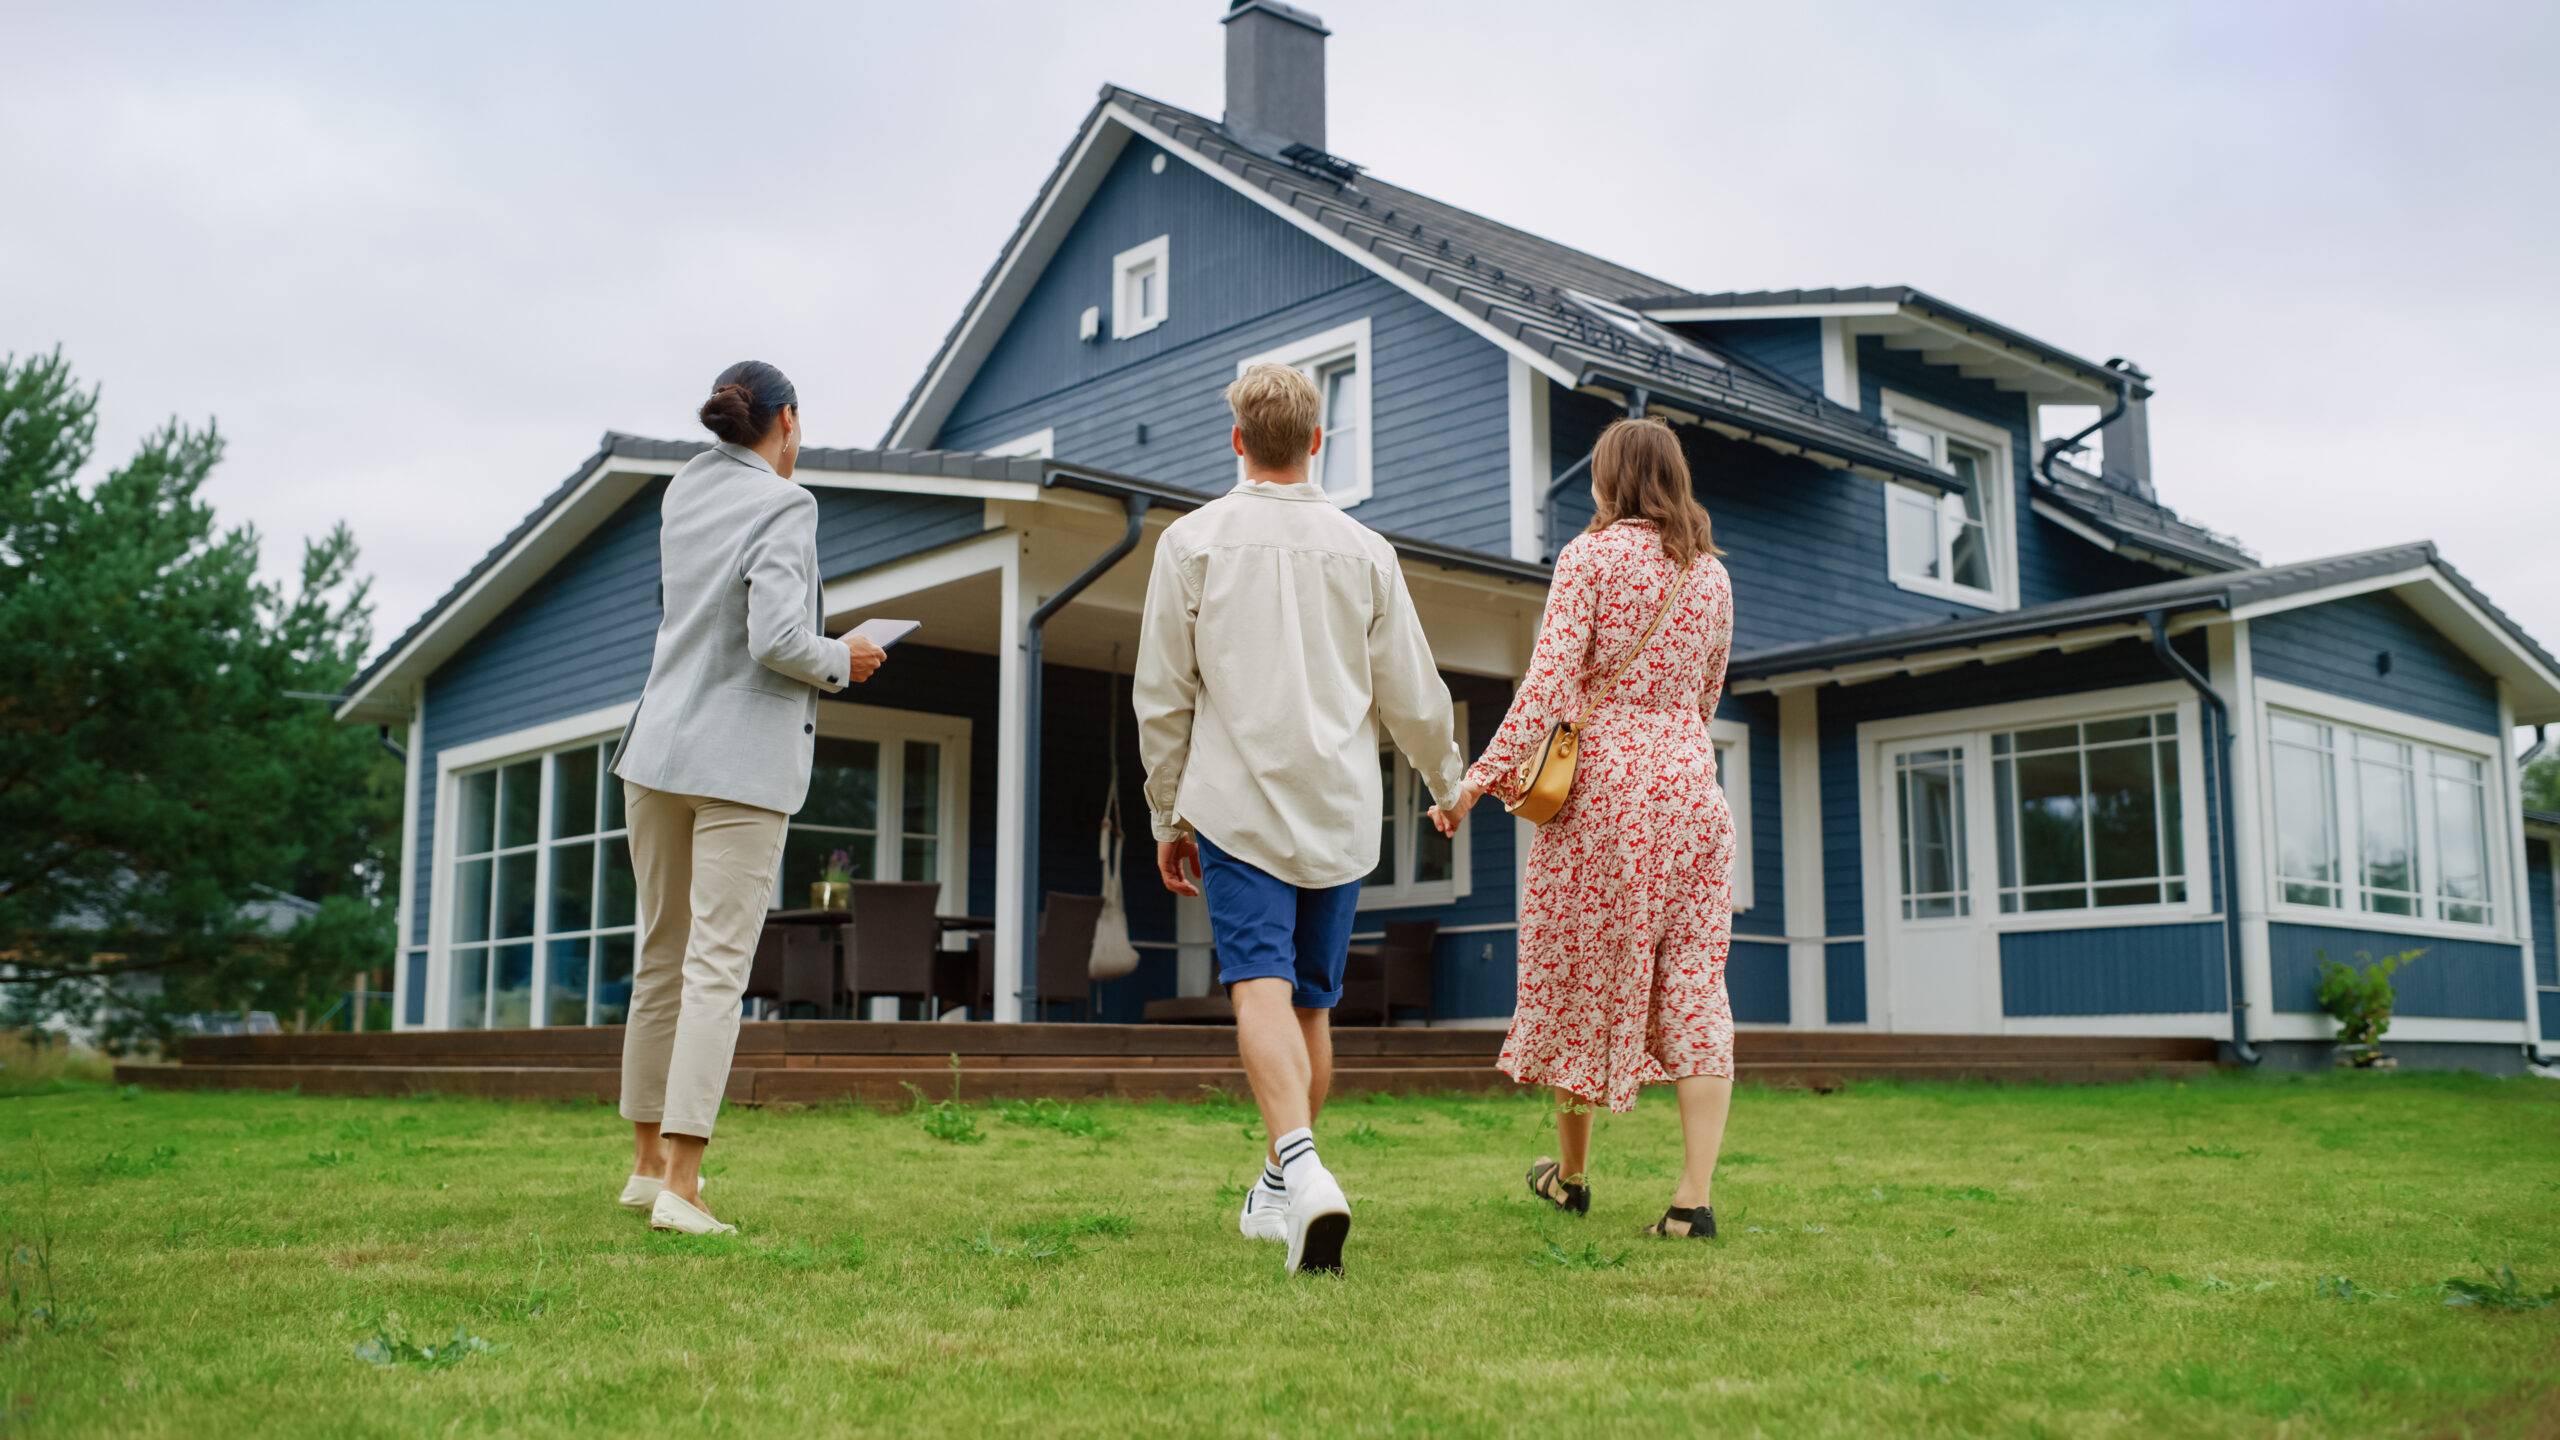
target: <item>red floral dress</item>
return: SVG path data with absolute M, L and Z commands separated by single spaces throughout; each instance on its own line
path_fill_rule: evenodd
M 1521 1083 L 1559 1087 L 1616 1111 L 1631 1110 L 1640 1086 L 1691 1076 L 1733 1076 L 1733 1022 L 1724 979 L 1731 930 L 1730 873 L 1736 845 L 1732 816 L 1719 786 L 1707 719 L 1720 697 L 1732 634 L 1733 602 L 1729 578 L 1714 557 L 1697 559 L 1676 604 L 1584 731 L 1573 790 L 1561 811 L 1534 835 L 1520 915 L 1516 1014 L 1497 1064 Z M 1650 522 L 1628 521 L 1574 540 L 1560 554 L 1533 658 L 1504 722 L 1468 777 L 1497 798 L 1517 798 L 1519 765 L 1558 722 L 1572 719 L 1637 645 L 1676 575 Z

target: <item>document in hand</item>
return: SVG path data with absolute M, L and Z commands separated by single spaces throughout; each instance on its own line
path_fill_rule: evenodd
M 876 618 L 859 623 L 849 634 L 867 639 L 885 651 L 920 627 L 920 621 Z

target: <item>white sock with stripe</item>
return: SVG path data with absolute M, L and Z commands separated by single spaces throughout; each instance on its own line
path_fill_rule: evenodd
M 1294 1191 L 1306 1175 L 1321 1168 L 1311 1127 L 1300 1127 L 1277 1138 L 1274 1147 L 1278 1155 L 1285 1185 Z
M 1259 1185 L 1273 1199 L 1286 1200 L 1286 1185 L 1285 1176 L 1275 1161 L 1266 1158 L 1266 1162 Z

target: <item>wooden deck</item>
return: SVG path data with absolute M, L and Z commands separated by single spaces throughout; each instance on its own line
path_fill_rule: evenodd
M 1207 1087 L 1245 1093 L 1231 1026 L 1023 1025 L 783 1021 L 742 1025 L 727 1099 L 735 1105 L 856 1101 L 885 1106 L 906 1103 L 912 1084 L 938 1100 L 957 1091 L 962 1098 L 1195 1098 Z M 167 1088 L 260 1089 L 335 1095 L 463 1094 L 505 1098 L 614 1100 L 619 1094 L 620 1027 L 201 1038 L 181 1040 L 174 1063 L 118 1065 L 119 1080 Z M 2209 1072 L 2216 1060 L 2212 1041 L 2103 1037 L 1982 1037 L 1746 1030 L 1737 1039 L 1739 1076 L 1746 1081 L 1823 1089 L 1880 1078 L 1974 1079 L 2090 1083 Z M 1493 1066 L 1502 1034 L 1486 1030 L 1346 1027 L 1335 1031 L 1335 1093 L 1490 1091 L 1512 1088 Z

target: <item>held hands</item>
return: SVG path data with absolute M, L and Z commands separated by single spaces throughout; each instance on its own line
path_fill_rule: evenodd
M 1166 889 L 1175 895 L 1195 897 L 1200 894 L 1196 878 L 1200 875 L 1200 863 L 1196 839 L 1187 836 L 1179 840 L 1158 842 L 1157 857 L 1160 879 Z
M 1435 806 L 1428 812 L 1431 822 L 1443 837 L 1452 836 L 1484 793 L 1481 787 L 1471 780 L 1462 782 L 1455 799 L 1446 807 Z
M 859 635 L 847 634 L 842 641 L 848 653 L 848 683 L 861 683 L 875 674 L 885 659 L 885 651 L 869 639 Z

